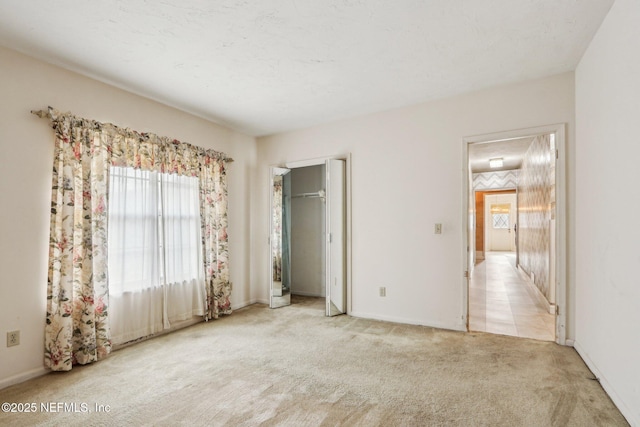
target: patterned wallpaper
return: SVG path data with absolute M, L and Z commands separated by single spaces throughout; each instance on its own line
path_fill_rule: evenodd
M 474 191 L 504 189 L 513 189 L 517 187 L 518 179 L 518 170 L 509 170 L 507 171 L 502 171 L 478 173 L 473 173 L 473 187 Z
M 518 189 L 519 263 L 526 272 L 534 274 L 534 283 L 550 301 L 549 288 L 550 221 L 555 210 L 555 156 L 551 146 L 550 135 L 543 135 L 535 138 L 525 156 L 519 175 Z

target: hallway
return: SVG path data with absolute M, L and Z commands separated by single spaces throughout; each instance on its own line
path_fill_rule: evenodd
M 555 315 L 549 314 L 540 298 L 544 298 L 529 280 L 525 274 L 515 267 L 515 252 L 486 252 L 486 259 L 476 265 L 470 281 L 469 296 L 469 331 L 479 331 L 549 341 L 555 341 Z

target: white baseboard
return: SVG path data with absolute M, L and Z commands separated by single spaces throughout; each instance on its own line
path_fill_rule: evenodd
M 326 296 L 324 295 L 318 295 L 317 293 L 300 291 L 295 290 L 297 291 L 292 291 L 292 295 L 296 295 L 312 297 L 318 297 L 323 298 Z
M 571 347 L 575 347 L 575 341 L 571 339 L 566 339 L 565 342 L 565 346 Z
M 405 324 L 425 326 L 442 329 L 467 332 L 466 324 L 455 325 L 439 322 L 433 322 L 408 318 L 380 315 L 371 313 L 355 312 L 349 312 L 348 315 L 361 318 L 391 322 Z
M 534 283 L 533 274 L 529 274 L 518 264 L 518 271 L 525 276 L 527 284 L 530 289 L 530 295 L 535 299 L 537 303 L 544 307 L 547 312 L 551 314 L 556 314 L 556 304 L 551 304 L 548 300 L 540 290 Z
M 0 390 L 8 387 L 28 380 L 34 378 L 47 374 L 51 371 L 43 366 L 43 367 L 38 368 L 22 373 L 16 375 L 2 380 L 0 380 Z
M 252 300 L 245 301 L 238 303 L 234 303 L 232 306 L 232 310 L 236 310 L 239 309 L 255 304 L 264 304 L 268 305 L 270 300 L 266 299 L 267 300 L 261 299 L 250 299 Z
M 580 344 L 578 340 L 574 340 L 573 346 L 585 363 L 598 380 L 598 381 L 616 406 L 632 427 L 633 426 L 640 427 L 640 417 L 632 411 L 628 405 L 624 402 L 616 392 L 614 388 L 603 374 L 598 368 L 596 364 L 592 361 L 588 354 Z

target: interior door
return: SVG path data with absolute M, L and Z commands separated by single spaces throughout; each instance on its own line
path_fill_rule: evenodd
M 344 160 L 328 159 L 326 163 L 326 271 L 326 316 L 333 316 L 346 313 L 346 270 L 345 266 L 346 250 L 346 188 L 345 181 L 346 168 Z
M 515 234 L 512 228 L 515 220 L 516 207 L 515 194 L 500 194 L 498 195 L 487 195 L 485 199 L 486 213 L 487 222 L 486 227 L 486 233 L 488 240 L 488 250 L 493 251 L 515 251 Z
M 291 180 L 290 169 L 275 167 L 271 167 L 270 222 L 271 270 L 270 279 L 270 308 L 276 308 L 291 305 L 291 266 L 290 262 L 291 244 Z

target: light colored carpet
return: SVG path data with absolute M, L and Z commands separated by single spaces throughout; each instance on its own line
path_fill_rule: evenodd
M 479 333 L 464 333 L 346 317 L 324 318 L 324 300 L 297 297 L 293 306 L 272 310 L 262 305 L 252 305 L 220 320 L 201 324 L 119 350 L 103 361 L 64 373 L 53 373 L 0 391 L 0 402 L 33 403 L 59 402 L 76 404 L 81 412 L 84 404 L 91 413 L 80 412 L 0 414 L 0 425 L 24 426 L 43 425 L 97 425 L 282 426 L 623 426 L 628 424 L 573 349 L 545 342 Z M 95 413 L 95 404 L 111 406 L 109 413 Z

